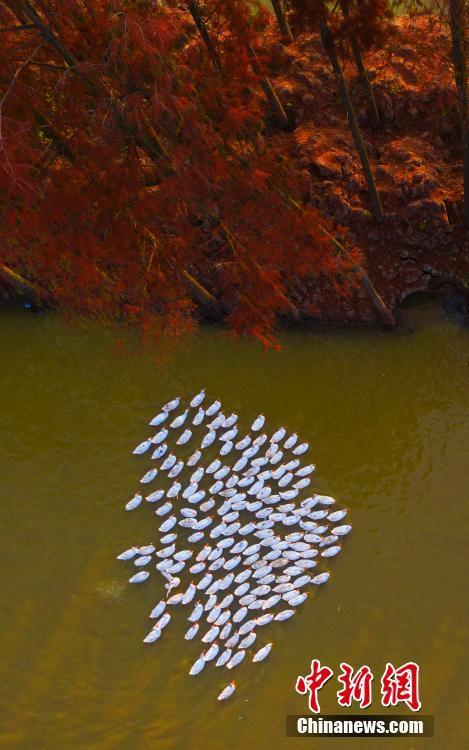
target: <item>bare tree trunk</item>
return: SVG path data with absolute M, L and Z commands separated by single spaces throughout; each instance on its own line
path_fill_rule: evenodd
M 202 16 L 198 2 L 198 0 L 187 0 L 187 6 L 189 10 L 205 45 L 209 56 L 212 62 L 218 70 L 221 70 L 221 65 L 220 60 L 212 40 L 209 34 L 204 20 Z
M 289 128 L 289 120 L 287 115 L 270 79 L 266 76 L 262 76 L 261 85 L 264 91 L 266 97 L 271 107 L 278 125 L 283 129 Z M 251 64 L 254 71 L 257 75 L 262 75 L 255 51 L 251 45 L 249 45 L 248 52 L 251 59 Z
M 386 305 L 371 281 L 363 266 L 356 264 L 352 270 L 357 276 L 361 285 L 368 295 L 376 311 L 381 324 L 386 328 L 395 326 L 396 322 L 393 313 Z M 330 232 L 323 225 L 316 225 L 319 229 L 331 242 L 336 247 L 338 255 L 349 256 L 349 252 L 345 246 Z M 305 209 L 295 200 L 291 196 L 283 194 L 283 197 L 300 213 L 304 215 Z
M 380 126 L 380 119 L 371 84 L 369 79 L 367 70 L 362 57 L 360 48 L 355 38 L 352 37 L 351 42 L 351 46 L 355 61 L 367 102 L 368 117 L 371 125 L 374 129 L 378 129 Z
M 221 305 L 211 293 L 185 269 L 181 269 L 181 272 L 190 289 L 192 298 L 196 301 L 207 317 L 213 320 L 221 320 L 223 317 L 223 311 Z
M 287 45 L 294 41 L 293 37 L 283 5 L 282 0 L 271 0 L 271 3 L 274 10 L 281 33 L 283 43 Z
M 396 320 L 391 310 L 387 307 L 378 291 L 376 289 L 363 266 L 356 264 L 354 270 L 362 287 L 367 294 L 376 312 L 380 322 L 384 328 L 390 328 L 396 326 Z M 346 247 L 333 235 L 323 227 L 319 225 L 320 230 L 327 236 L 336 247 L 339 253 L 348 257 L 349 253 Z
M 386 328 L 391 328 L 396 325 L 396 321 L 392 312 L 385 304 L 381 296 L 377 291 L 366 272 L 360 267 L 357 272 L 360 283 L 368 295 L 374 307 L 382 326 Z
M 452 46 L 452 56 L 459 102 L 459 113 L 461 129 L 463 162 L 464 196 L 463 215 L 464 225 L 469 229 L 469 124 L 468 101 L 468 81 L 465 32 L 466 23 L 465 0 L 450 0 L 449 5 Z
M 367 102 L 368 116 L 370 123 L 374 129 L 380 128 L 380 119 L 376 103 L 366 67 L 361 53 L 360 46 L 356 38 L 352 33 L 350 40 L 350 44 L 365 96 Z M 349 17 L 349 5 L 348 0 L 339 0 L 344 17 Z
M 0 262 L 0 281 L 3 281 L 7 287 L 8 286 L 15 290 L 15 292 L 29 302 L 39 302 L 40 298 L 39 292 L 35 285 L 7 266 Z
M 321 37 L 324 48 L 329 57 L 338 84 L 339 92 L 342 102 L 347 114 L 349 125 L 362 166 L 368 189 L 373 213 L 375 220 L 379 223 L 383 222 L 384 215 L 379 195 L 376 186 L 369 159 L 350 96 L 330 30 L 324 17 L 321 23 Z

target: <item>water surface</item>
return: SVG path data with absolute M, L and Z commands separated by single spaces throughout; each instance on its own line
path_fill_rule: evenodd
M 116 333 L 94 326 L 65 325 L 56 314 L 32 315 L 14 309 L 0 314 L 0 402 L 1 406 L 0 513 L 0 747 L 15 750 L 227 749 L 287 750 L 303 741 L 284 738 L 285 714 L 306 712 L 306 700 L 292 691 L 297 674 L 305 673 L 313 656 L 335 669 L 342 660 L 373 667 L 377 682 L 387 660 L 399 664 L 412 659 L 421 665 L 423 712 L 435 714 L 436 738 L 367 740 L 367 749 L 467 748 L 465 690 L 467 683 L 467 569 L 469 421 L 469 332 L 431 305 L 416 303 L 407 310 L 408 330 L 386 335 L 368 332 L 284 333 L 282 353 L 264 352 L 254 344 L 232 341 L 209 329 L 186 341 L 172 360 L 157 370 L 153 355 L 126 331 L 118 332 L 127 345 L 116 347 Z M 147 647 L 141 642 L 148 629 L 147 615 L 161 593 L 154 577 L 144 586 L 127 586 L 128 568 L 114 559 L 116 554 L 134 543 L 151 543 L 155 526 L 149 508 L 127 515 L 122 506 L 135 490 L 142 466 L 130 450 L 148 434 L 147 421 L 168 397 L 193 394 L 203 386 L 245 421 L 262 410 L 274 425 L 284 424 L 310 441 L 317 470 L 315 485 L 349 507 L 354 529 L 341 555 L 331 564 L 332 580 L 312 596 L 293 620 L 264 631 L 276 641 L 271 657 L 262 664 L 236 667 L 237 696 L 221 706 L 214 699 L 230 675 L 211 668 L 195 679 L 186 675 L 198 652 L 196 643 L 184 643 L 185 624 L 182 610 L 159 643 Z M 321 692 L 322 713 L 335 713 L 335 685 L 332 680 Z M 352 740 L 304 740 L 310 747 L 345 748 Z M 377 693 L 372 711 L 380 712 Z

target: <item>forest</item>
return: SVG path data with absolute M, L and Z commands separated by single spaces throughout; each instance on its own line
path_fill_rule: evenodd
M 0 290 L 5 298 L 18 295 L 29 304 L 51 306 L 71 315 L 127 321 L 147 336 L 171 339 L 192 329 L 201 321 L 218 321 L 236 335 L 248 335 L 276 348 L 279 324 L 314 320 L 395 326 L 398 303 L 415 291 L 453 288 L 465 297 L 469 283 L 469 131 L 467 77 L 467 0 L 393 2 L 389 0 L 274 0 L 268 5 L 252 0 L 122 1 L 118 0 L 0 0 Z

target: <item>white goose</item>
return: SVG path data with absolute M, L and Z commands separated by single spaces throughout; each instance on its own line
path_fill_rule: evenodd
M 207 408 L 206 413 L 207 416 L 211 416 L 217 413 L 221 407 L 221 402 L 217 400 L 216 400 L 212 405 Z
M 177 417 L 170 423 L 170 427 L 175 429 L 178 428 L 183 425 L 187 417 L 188 413 L 188 409 L 186 409 L 182 414 Z
M 209 447 L 214 441 L 216 437 L 216 432 L 214 431 L 209 431 L 205 436 L 202 441 L 201 446 L 202 449 Z
M 158 459 L 162 457 L 166 452 L 168 448 L 167 444 L 163 443 L 156 448 L 151 457 L 153 459 Z
M 173 467 L 177 460 L 177 458 L 174 454 L 170 453 L 163 462 L 160 467 L 161 471 L 165 471 L 170 469 Z
M 288 437 L 285 427 L 278 428 L 270 438 L 263 432 L 265 417 L 261 413 L 252 423 L 250 433 L 238 439 L 238 417 L 234 413 L 227 417 L 222 413 L 220 401 L 215 401 L 205 410 L 201 405 L 206 395 L 203 390 L 192 398 L 187 409 L 167 422 L 169 413 L 179 408 L 180 398 L 168 402 L 150 423 L 154 426 L 166 423 L 152 438 L 148 438 L 134 448 L 135 455 L 146 453 L 155 444 L 151 459 L 162 459 L 161 466 L 146 472 L 141 481 L 150 482 L 161 472 L 173 479 L 180 476 L 167 491 L 161 487 L 144 499 L 157 503 L 156 516 L 167 516 L 160 526 L 160 548 L 156 553 L 156 570 L 163 578 L 168 596 L 153 608 L 150 617 L 158 622 L 143 641 L 154 643 L 170 620 L 164 607 L 191 605 L 190 625 L 184 637 L 188 640 L 197 638 L 210 645 L 191 667 L 191 674 L 198 674 L 208 661 L 231 669 L 245 659 L 246 650 L 255 643 L 259 629 L 274 620 L 280 622 L 289 619 L 307 598 L 309 587 L 326 582 L 329 572 L 314 575 L 314 566 L 341 551 L 340 541 L 352 530 L 348 523 L 340 524 L 347 512 L 328 508 L 336 501 L 322 494 L 301 499 L 314 471 L 314 464 L 301 465 L 299 457 L 309 449 L 308 442 L 301 443 L 295 432 Z M 184 428 L 175 443 L 182 447 L 194 439 L 195 427 L 203 424 L 208 427 L 198 449 L 186 460 L 169 451 L 165 441 L 171 429 Z M 130 547 L 117 558 L 130 561 L 139 569 L 152 564 L 155 545 Z M 220 458 L 236 449 L 241 455 L 225 466 L 219 458 L 203 461 L 203 451 L 217 440 Z M 194 580 L 178 592 L 181 581 L 177 576 L 187 566 Z M 270 642 L 254 654 L 252 661 L 263 661 L 273 648 Z M 144 582 L 149 575 L 149 570 L 140 570 L 129 579 L 134 583 Z M 125 505 L 128 510 L 138 507 L 144 498 L 139 493 Z M 199 488 L 206 474 L 214 476 L 209 490 Z M 188 530 L 188 544 L 181 543 L 181 528 Z M 200 638 L 202 617 L 210 627 Z M 208 602 L 205 608 L 201 601 L 191 606 L 196 594 Z M 211 543 L 197 553 L 204 538 Z M 185 503 L 172 502 L 182 493 Z M 231 693 L 231 683 L 219 696 Z M 284 601 L 290 608 L 278 611 Z M 283 458 L 290 449 L 291 460 Z M 187 472 L 186 467 L 198 467 Z M 207 515 L 215 508 L 214 516 Z
M 196 408 L 200 406 L 200 405 L 203 401 L 205 397 L 205 389 L 203 389 L 195 396 L 194 396 L 190 402 L 190 406 L 193 408 Z
M 202 457 L 202 452 L 198 450 L 196 450 L 187 460 L 186 462 L 188 466 L 195 466 L 200 460 L 201 455 Z
M 178 407 L 180 403 L 180 396 L 175 399 L 170 401 L 162 407 L 162 411 L 165 412 L 170 413 L 168 412 L 172 411 Z
M 225 700 L 231 696 L 234 692 L 236 688 L 235 683 L 234 681 L 228 685 L 224 688 L 218 696 L 218 700 L 220 701 Z
M 149 449 L 152 444 L 152 440 L 153 439 L 149 438 L 148 439 L 139 444 L 133 451 L 134 456 L 135 455 L 140 455 L 144 453 Z
M 192 431 L 189 429 L 185 429 L 176 442 L 177 445 L 183 445 L 185 444 L 191 439 L 192 435 Z
M 141 503 L 143 499 L 142 495 L 140 493 L 136 493 L 134 497 L 129 501 L 127 503 L 125 506 L 125 511 L 130 511 L 136 509 Z
M 265 416 L 261 414 L 260 414 L 253 422 L 251 427 L 252 431 L 259 431 L 264 426 L 265 422 Z
M 165 440 L 168 435 L 169 432 L 167 428 L 162 428 L 151 440 L 152 443 L 157 445 L 161 443 Z
M 200 425 L 202 423 L 205 416 L 205 411 L 201 408 L 200 408 L 194 417 L 192 421 L 192 425 L 196 426 Z
M 165 421 L 168 417 L 169 413 L 166 411 L 162 411 L 162 412 L 158 414 L 150 421 L 149 425 L 152 426 L 157 426 Z

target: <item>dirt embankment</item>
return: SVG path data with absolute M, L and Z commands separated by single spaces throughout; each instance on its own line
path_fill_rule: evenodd
M 304 36 L 286 48 L 276 46 L 273 52 L 271 74 L 282 100 L 295 114 L 296 129 L 285 137 L 292 158 L 298 161 L 307 177 L 308 193 L 304 199 L 319 206 L 324 213 L 347 230 L 350 241 L 362 248 L 370 277 L 387 305 L 393 309 L 412 292 L 446 287 L 469 292 L 469 233 L 462 228 L 462 168 L 454 77 L 449 54 L 448 30 L 439 25 L 430 26 L 426 18 L 401 18 L 385 51 L 367 53 L 365 59 L 381 119 L 381 127 L 376 131 L 369 126 L 364 95 L 353 62 L 345 62 L 345 73 L 363 132 L 386 217 L 382 226 L 373 221 L 364 178 L 338 94 L 335 78 L 317 36 Z M 332 290 L 312 282 L 298 291 L 297 304 L 307 301 L 324 318 L 361 322 L 375 319 L 376 315 L 364 291 L 358 291 L 348 298 L 339 298 Z

